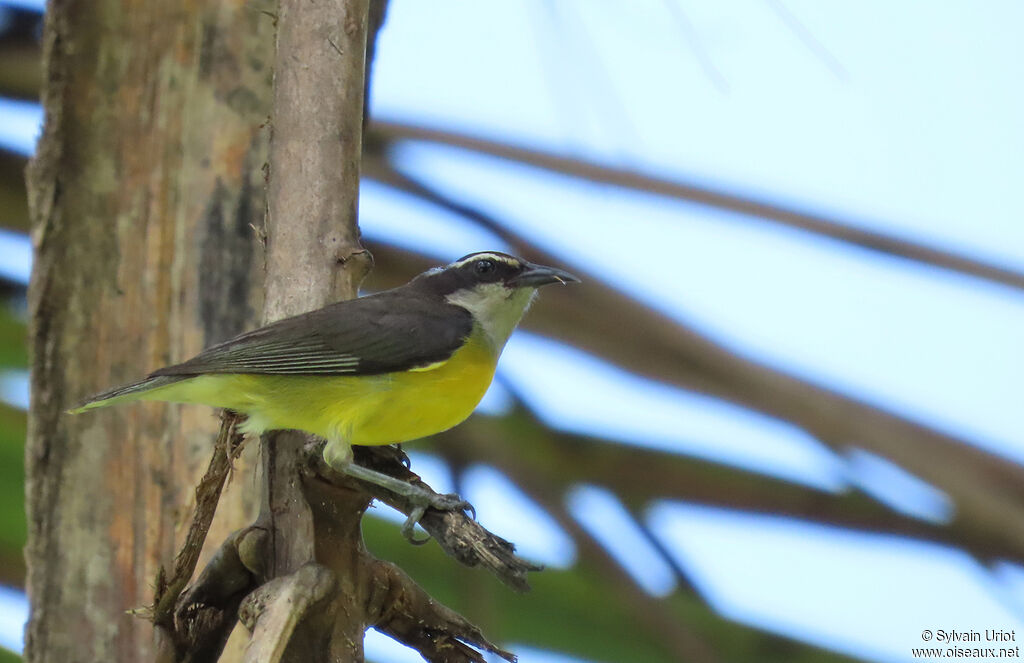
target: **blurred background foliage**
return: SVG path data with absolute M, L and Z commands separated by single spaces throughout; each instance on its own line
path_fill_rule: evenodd
M 507 249 L 581 273 L 585 286 L 546 294 L 506 353 L 496 385 L 473 420 L 412 448 L 414 466 L 439 490 L 459 490 L 475 503 L 483 523 L 550 567 L 532 578 L 533 592 L 515 596 L 484 574 L 459 568 L 432 546 L 408 547 L 383 508 L 364 522 L 368 546 L 406 569 L 441 601 L 471 616 L 490 636 L 523 652 L 522 661 L 748 661 L 909 660 L 923 628 L 1021 628 L 1024 524 L 1020 389 L 1024 231 L 1018 194 L 1024 138 L 1019 125 L 1022 46 L 1010 28 L 1024 18 L 1016 5 L 953 2 L 909 9 L 878 3 L 826 7 L 812 2 L 639 3 L 627 12 L 614 2 L 424 3 L 393 0 L 377 47 L 360 222 L 379 265 L 366 287 L 390 287 L 431 265 L 478 249 Z M 24 304 L 29 246 L 23 171 L 38 120 L 41 5 L 5 0 L 0 5 L 0 391 L 0 566 L 4 661 L 20 646 L 25 522 L 22 497 L 27 373 Z M 381 663 L 418 658 L 379 637 L 368 639 L 368 657 Z

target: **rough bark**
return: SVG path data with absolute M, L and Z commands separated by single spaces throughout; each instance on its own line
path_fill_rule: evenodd
M 117 0 L 59 1 L 50 3 L 45 32 L 45 132 L 28 173 L 36 260 L 30 291 L 32 368 L 32 404 L 27 454 L 29 528 L 27 586 L 32 602 L 25 657 L 30 661 L 153 660 L 156 648 L 151 624 L 126 614 L 127 609 L 149 604 L 159 564 L 171 561 L 190 507 L 193 487 L 206 464 L 217 421 L 206 411 L 149 405 L 130 406 L 73 417 L 63 414 L 66 407 L 87 394 L 187 356 L 250 325 L 259 306 L 259 263 L 250 226 L 263 212 L 261 167 L 265 160 L 264 109 L 268 108 L 272 19 L 249 6 L 211 2 L 187 7 L 175 2 L 131 3 Z M 226 494 L 213 532 L 220 537 L 246 520 L 242 490 Z

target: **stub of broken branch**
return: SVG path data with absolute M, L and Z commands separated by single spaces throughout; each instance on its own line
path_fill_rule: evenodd
M 430 663 L 485 663 L 485 659 L 479 650 L 491 652 L 513 663 L 517 660 L 513 654 L 494 645 L 486 639 L 480 629 L 454 611 L 433 599 L 396 565 L 380 560 L 373 560 L 367 563 L 372 585 L 368 601 L 368 617 L 371 621 L 370 626 L 415 649 Z
M 447 554 L 466 566 L 485 568 L 508 586 L 520 592 L 528 591 L 527 572 L 542 570 L 543 567 L 523 559 L 515 554 L 515 545 L 490 532 L 465 513 L 450 511 L 439 511 L 431 508 L 426 511 L 419 523 Z M 358 480 L 336 472 L 322 460 L 323 442 L 306 446 L 306 480 L 324 482 L 339 488 L 356 487 L 374 498 L 408 516 L 416 509 L 407 499 L 375 484 Z M 404 464 L 404 455 L 391 447 L 354 447 L 355 462 L 433 492 L 431 488 Z
M 195 582 L 178 598 L 174 615 L 174 631 L 178 652 L 175 660 L 191 663 L 212 663 L 218 660 L 238 616 L 240 604 L 266 576 L 265 552 L 269 533 L 266 528 L 257 524 L 235 531 L 221 544 Z

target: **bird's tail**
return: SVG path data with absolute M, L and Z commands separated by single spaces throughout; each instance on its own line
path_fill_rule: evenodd
M 67 411 L 72 414 L 77 414 L 89 410 L 104 407 L 118 403 L 131 401 L 144 398 L 147 393 L 191 377 L 184 375 L 175 375 L 171 376 L 151 376 L 136 382 L 121 386 L 95 395 Z

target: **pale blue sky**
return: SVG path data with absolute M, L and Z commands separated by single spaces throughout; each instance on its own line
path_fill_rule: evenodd
M 393 0 L 374 71 L 373 110 L 380 118 L 404 120 L 514 141 L 669 177 L 678 176 L 826 214 L 1024 270 L 1024 124 L 1023 4 L 1015 2 L 871 2 L 638 0 L 627 11 L 609 0 L 495 2 Z M 950 431 L 1018 462 L 1024 461 L 1024 408 L 1020 408 L 1024 298 L 1017 292 L 697 206 L 578 182 L 435 146 L 410 145 L 399 152 L 401 165 L 439 188 L 496 214 L 568 262 L 581 263 L 636 296 L 749 355 Z M 924 628 L 1014 628 L 1023 633 L 1024 571 L 1006 566 L 997 576 L 951 548 L 690 505 L 662 503 L 643 515 L 713 608 L 737 621 L 870 660 L 907 661 Z M 901 511 L 940 521 L 951 509 L 942 493 L 870 454 L 837 455 L 792 426 L 702 396 L 624 376 L 600 360 L 521 333 L 507 348 L 500 372 L 550 424 L 730 464 L 830 492 L 861 487 Z M 425 250 L 444 261 L 475 250 L 504 248 L 493 235 L 369 182 L 362 189 L 361 214 L 365 235 Z M 556 566 L 572 563 L 572 543 L 523 500 L 508 500 L 504 480 L 489 468 L 475 467 L 463 483 L 484 524 L 516 541 L 528 555 Z M 594 532 L 609 541 L 625 541 L 636 524 L 600 487 L 579 487 L 570 494 L 569 509 L 587 528 L 618 520 L 619 527 Z M 647 564 L 629 568 L 641 586 L 657 595 L 672 586 L 663 559 L 650 550 Z M 0 131 L 0 145 L 30 146 L 35 124 Z M 444 485 L 446 469 L 436 459 L 417 453 L 416 468 Z M 378 661 L 408 661 L 371 637 L 366 646 Z M 25 252 L 4 244 L 0 264 L 26 260 Z M 489 405 L 499 411 L 505 399 L 497 388 Z M 545 661 L 543 652 L 528 652 L 523 663 Z

